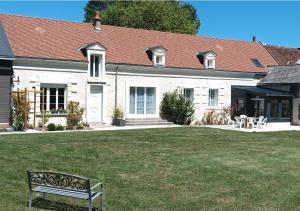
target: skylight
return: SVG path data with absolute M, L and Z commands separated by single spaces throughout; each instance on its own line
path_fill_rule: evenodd
M 258 59 L 252 58 L 251 60 L 255 66 L 259 68 L 263 68 L 264 67 L 260 61 Z

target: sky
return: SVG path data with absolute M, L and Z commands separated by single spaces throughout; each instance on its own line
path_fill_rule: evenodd
M 290 2 L 284 1 L 211 1 L 189 1 L 197 10 L 197 14 L 201 21 L 201 26 L 199 31 L 199 35 L 220 38 L 251 41 L 253 36 L 256 36 L 258 41 L 265 43 L 283 46 L 300 48 L 300 29 L 299 25 L 300 15 L 300 1 L 292 1 Z M 23 0 L 17 1 L 6 1 L 0 0 L 0 13 L 5 13 L 29 16 L 50 18 L 82 22 L 84 18 L 84 7 L 87 1 L 27 1 Z

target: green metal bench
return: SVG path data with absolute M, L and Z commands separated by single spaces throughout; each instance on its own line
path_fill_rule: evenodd
M 89 202 L 89 211 L 92 211 L 92 203 L 96 198 L 100 198 L 100 207 L 101 211 L 103 210 L 103 195 L 104 185 L 103 183 L 99 183 L 92 187 L 90 185 L 90 179 L 69 174 L 56 172 L 42 171 L 27 171 L 28 176 L 29 192 L 29 209 L 32 205 L 32 193 L 35 192 L 42 193 L 45 200 L 47 194 L 57 195 L 62 196 L 76 198 L 86 200 Z M 103 190 L 99 192 L 94 191 L 94 189 L 99 187 Z

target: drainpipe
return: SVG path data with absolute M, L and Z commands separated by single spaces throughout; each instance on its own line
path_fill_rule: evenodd
M 115 69 L 116 73 L 115 71 L 115 110 L 117 108 L 118 104 L 118 91 L 117 93 L 118 89 L 118 72 L 119 66 L 117 65 Z

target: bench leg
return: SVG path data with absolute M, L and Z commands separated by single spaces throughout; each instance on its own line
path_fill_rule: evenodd
M 101 211 L 103 211 L 103 195 L 102 195 L 99 197 L 100 201 L 100 206 L 99 207 Z
M 89 200 L 89 211 L 92 211 L 92 202 L 93 201 Z
M 28 207 L 31 208 L 32 206 L 32 192 L 30 190 L 29 197 L 29 202 Z

